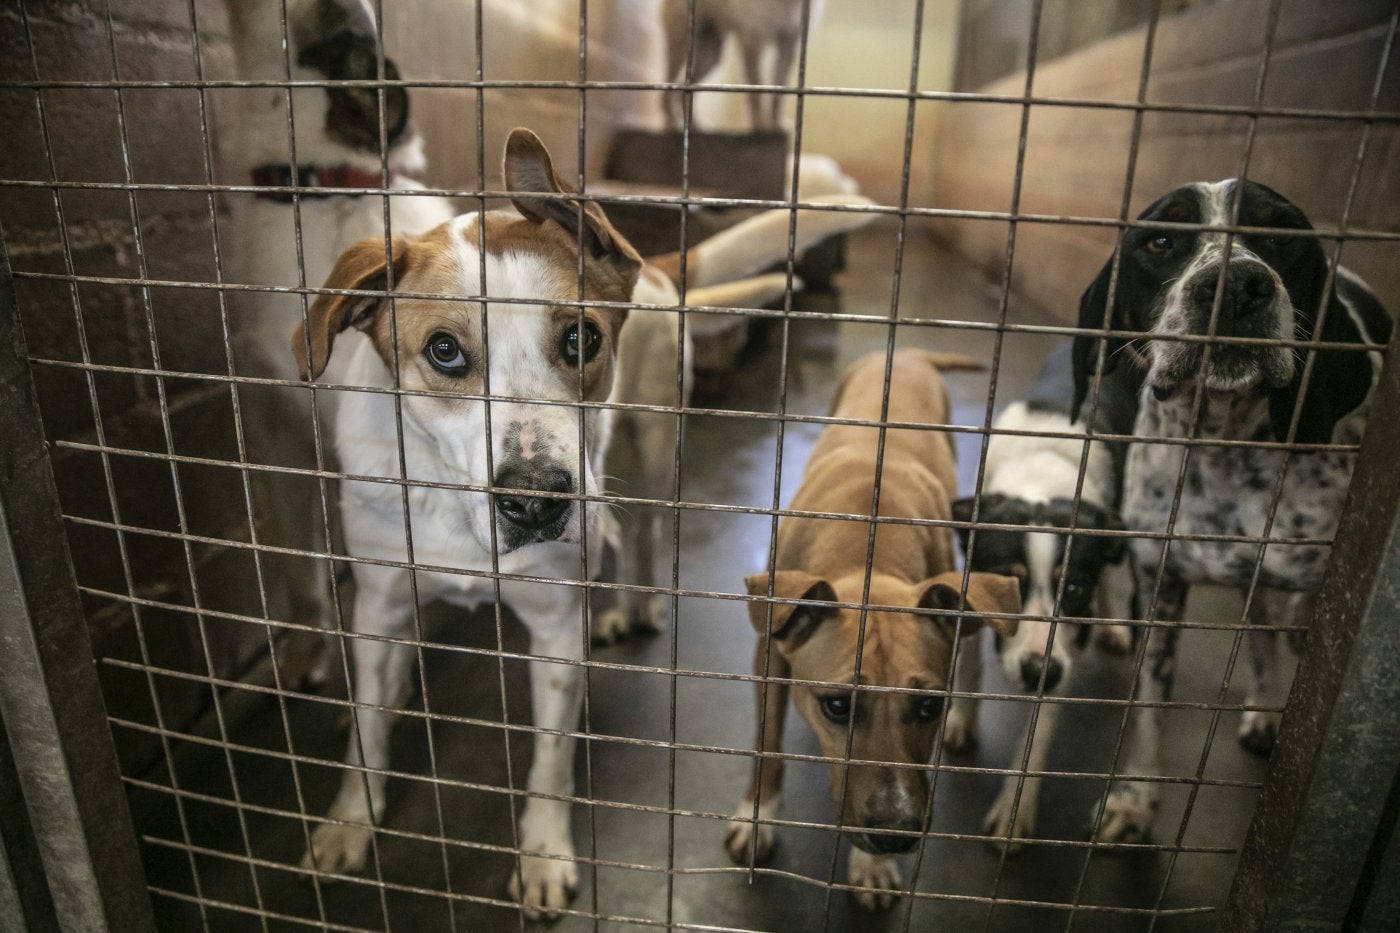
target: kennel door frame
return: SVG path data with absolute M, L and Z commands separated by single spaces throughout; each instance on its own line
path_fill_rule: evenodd
M 1400 446 L 1400 338 L 1393 334 L 1372 400 L 1369 419 L 1316 608 L 1283 717 L 1281 730 L 1240 856 L 1220 928 L 1235 933 L 1400 927 L 1400 718 L 1400 523 L 1400 471 L 1394 462 Z
M 0 229 L 0 603 L 0 649 L 4 657 L 0 688 L 0 800 L 7 806 L 0 818 L 0 927 L 9 930 L 138 933 L 155 930 L 154 914 L 103 700 L 39 414 L 4 236 Z

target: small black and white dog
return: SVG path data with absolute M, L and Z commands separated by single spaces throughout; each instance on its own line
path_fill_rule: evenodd
M 996 419 L 989 441 L 980 496 L 963 498 L 953 504 L 953 517 L 958 521 L 983 523 L 1024 526 L 1021 530 L 960 528 L 959 533 L 970 569 L 1014 576 L 1020 579 L 1023 613 L 1016 635 L 996 638 L 996 651 L 1006 677 L 1026 692 L 1050 695 L 1069 679 L 1073 658 L 1090 638 L 1113 653 L 1124 654 L 1131 643 L 1128 627 L 1110 624 L 1061 626 L 1051 619 L 1113 618 L 1124 610 L 1109 611 L 1104 591 L 1105 570 L 1124 561 L 1126 539 L 1092 532 L 1123 529 L 1118 513 L 1125 443 L 1092 441 L 1085 450 L 1086 422 L 1091 420 L 1096 434 L 1129 435 L 1134 421 L 1140 377 L 1126 366 L 1104 380 L 1091 417 L 1077 422 L 1069 413 L 1075 387 L 1070 342 L 1050 354 L 1027 397 L 1008 406 Z M 986 832 L 1012 845 L 1034 832 L 1040 779 L 1011 774 L 983 823 Z M 959 695 L 951 704 L 945 723 L 944 744 L 951 752 L 969 748 L 975 741 L 979 700 Z M 1044 770 L 1061 705 L 1042 704 L 1026 769 L 1033 772 Z M 958 694 L 980 691 L 983 664 L 978 651 L 968 651 L 959 659 L 955 687 Z
M 1248 590 L 1258 567 L 1258 589 L 1247 613 L 1250 624 L 1308 624 L 1329 551 L 1329 545 L 1288 543 L 1333 538 L 1355 461 L 1350 451 L 1263 448 L 1239 442 L 1352 445 L 1363 433 L 1382 354 L 1359 345 L 1388 343 L 1393 321 L 1364 283 L 1341 267 L 1329 278 L 1329 262 L 1303 211 L 1263 184 L 1226 181 L 1185 185 L 1154 202 L 1137 219 L 1218 228 L 1228 225 L 1237 199 L 1239 226 L 1264 229 L 1229 236 L 1221 230 L 1136 225 L 1123 236 L 1115 288 L 1111 260 L 1081 299 L 1080 328 L 1129 332 L 1075 341 L 1075 412 L 1090 393 L 1096 373 L 1107 374 L 1126 364 L 1145 376 L 1125 471 L 1123 518 L 1129 530 L 1171 536 L 1130 539 L 1138 601 L 1156 622 L 1178 622 L 1189 586 L 1206 582 Z M 1249 632 L 1249 685 L 1238 738 L 1247 749 L 1263 754 L 1272 747 L 1288 685 L 1280 683 L 1274 632 Z M 1096 839 L 1130 843 L 1146 836 L 1158 801 L 1157 783 L 1121 781 L 1111 786 Z M 1137 700 L 1150 704 L 1170 698 L 1177 628 L 1151 626 L 1136 690 Z M 1148 704 L 1134 714 L 1119 773 L 1160 776 L 1158 708 Z M 1315 337 L 1329 343 L 1358 344 L 1355 349 L 1264 344 L 1259 339 L 1309 341 Z M 1179 480 L 1183 493 L 1173 521 L 1172 511 Z M 1271 524 L 1267 517 L 1276 495 L 1279 503 Z M 1245 539 L 1267 534 L 1267 546 Z M 1210 442 L 1184 446 L 1184 437 Z

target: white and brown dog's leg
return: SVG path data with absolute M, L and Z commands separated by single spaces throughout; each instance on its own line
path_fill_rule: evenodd
M 976 746 L 979 718 L 980 700 L 973 696 L 956 696 L 951 699 L 944 724 L 943 745 L 946 750 L 953 752 L 964 752 Z M 982 640 L 980 634 L 957 643 L 957 667 L 954 678 L 954 692 L 975 694 L 981 691 L 983 668 L 982 653 Z
M 1185 584 L 1165 574 L 1157 595 L 1155 623 L 1147 628 L 1142 665 L 1139 670 L 1134 695 L 1135 703 L 1158 704 L 1170 699 L 1174 673 L 1176 647 L 1179 631 L 1174 624 L 1182 618 L 1187 588 Z M 1158 782 L 1117 780 L 1109 789 L 1100 821 L 1096 804 L 1091 814 L 1093 839 L 1100 842 L 1117 843 L 1136 843 L 1146 840 L 1158 806 L 1160 793 Z M 1148 705 L 1129 712 L 1124 746 L 1120 753 L 1118 773 L 1128 775 L 1162 775 L 1160 740 L 1160 706 Z M 1138 591 L 1145 604 L 1152 592 L 1157 564 L 1156 560 L 1140 562 L 1147 570 L 1138 572 Z
M 994 843 L 1004 840 L 1009 852 L 1015 853 L 1021 849 L 1018 840 L 1031 837 L 1034 833 L 1037 814 L 1041 778 L 1028 775 L 1023 780 L 1021 774 L 1007 774 L 1001 791 L 986 815 L 984 829 Z M 1026 732 L 1014 747 L 1017 760 L 1012 762 L 1012 768 L 1019 771 L 1019 758 L 1027 742 L 1031 742 L 1030 753 L 1026 761 L 1026 772 L 1044 772 L 1063 704 L 1052 702 L 1041 702 L 1032 735 L 1029 721 Z
M 764 862 L 771 853 L 774 842 L 774 829 L 770 822 L 777 814 L 781 797 L 783 762 L 780 758 L 762 757 L 757 766 L 757 771 L 727 827 L 726 848 L 732 860 L 740 864 L 748 864 L 751 856 L 754 863 Z M 762 719 L 762 730 L 757 741 L 763 754 L 781 752 L 783 728 L 788 704 L 788 685 L 777 682 L 759 682 L 755 684 L 757 709 Z M 760 638 L 756 646 L 754 670 L 756 675 L 784 679 L 790 677 L 790 668 L 775 647 L 769 648 L 770 639 Z M 755 800 L 757 807 L 755 823 Z
M 312 834 L 310 847 L 300 863 L 307 870 L 353 873 L 364 869 L 374 828 L 383 818 L 390 729 L 397 715 L 388 710 L 403 701 L 414 659 L 412 645 L 355 637 L 350 648 L 353 666 L 355 712 L 345 760 L 349 767 L 342 776 L 341 787 L 326 816 L 333 821 L 320 824 Z M 358 563 L 355 568 L 356 590 L 354 622 L 357 631 L 399 638 L 411 638 L 411 596 L 406 570 Z
M 521 903 L 527 919 L 556 918 L 579 887 L 570 817 L 576 737 L 583 694 L 583 670 L 577 663 L 551 663 L 550 659 L 578 663 L 583 658 L 583 591 L 542 584 L 518 584 L 502 588 L 503 598 L 523 617 L 531 633 L 530 681 L 535 732 L 533 757 L 527 780 L 528 796 L 517 826 L 521 856 L 508 884 L 511 896 Z

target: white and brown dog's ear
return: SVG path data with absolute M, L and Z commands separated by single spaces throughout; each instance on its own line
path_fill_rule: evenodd
M 364 328 L 384 301 L 384 295 L 336 295 L 319 294 L 308 309 L 307 322 L 297 324 L 291 340 L 291 349 L 297 361 L 301 378 L 306 381 L 316 380 L 325 370 L 337 335 L 350 326 Z M 341 254 L 324 284 L 324 288 L 384 292 L 388 287 L 388 260 L 384 238 L 376 237 L 362 240 L 352 245 Z M 395 283 L 400 282 L 407 267 L 413 238 L 400 234 L 393 237 L 391 245 Z
M 968 611 L 992 614 L 981 618 L 965 617 L 959 626 L 951 616 L 933 616 L 934 620 L 952 639 L 955 634 L 964 637 L 975 633 L 984 625 L 990 626 L 1000 635 L 1009 637 L 1016 633 L 1018 623 L 1014 616 L 1021 611 L 1020 582 L 1014 577 L 983 572 L 972 572 L 967 575 L 966 600 L 962 595 L 963 574 L 959 571 L 949 571 L 926 580 L 916 608 L 952 613 Z
M 643 262 L 634 247 L 611 225 L 602 209 L 596 203 L 582 201 L 574 197 L 534 197 L 530 195 L 577 195 L 576 190 L 557 175 L 547 149 L 536 134 L 526 128 L 517 128 L 511 132 L 506 145 L 504 160 L 504 179 L 513 204 L 523 216 L 535 223 L 553 221 L 582 242 L 588 256 L 611 264 L 625 275 L 636 276 Z
M 834 606 L 806 605 L 767 602 L 770 577 L 768 573 L 759 573 L 745 577 L 748 595 L 764 598 L 747 603 L 751 623 L 760 636 L 769 631 L 779 644 L 779 649 L 786 654 L 802 645 L 821 622 L 834 618 L 840 613 Z M 803 571 L 777 571 L 772 576 L 772 596 L 783 599 L 834 602 L 837 598 L 831 585 L 819 577 Z M 771 630 L 768 624 L 771 607 Z

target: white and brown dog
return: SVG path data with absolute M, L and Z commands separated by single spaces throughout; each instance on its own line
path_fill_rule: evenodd
M 982 368 L 975 360 L 917 350 L 898 350 L 891 361 L 882 353 L 861 358 L 847 370 L 833 406 L 832 417 L 878 425 L 879 421 L 915 425 L 881 432 L 879 426 L 830 425 L 821 433 L 789 509 L 799 512 L 835 513 L 849 518 L 785 517 L 780 521 L 774 570 L 748 576 L 749 615 L 759 637 L 755 657 L 763 758 L 728 827 L 727 850 L 734 861 L 763 860 L 772 848 L 782 780 L 781 741 L 790 685 L 795 706 L 819 737 L 840 822 L 852 841 L 848 877 L 864 907 L 889 907 L 901 883 L 896 854 L 914 849 L 929 816 L 928 762 L 938 736 L 957 634 L 970 635 L 986 624 L 1010 635 L 1021 603 L 1015 578 L 974 571 L 965 579 L 954 567 L 953 533 L 948 526 L 928 523 L 951 520 L 950 503 L 956 484 L 952 445 L 946 431 L 949 404 L 938 367 Z M 877 487 L 879 521 L 871 543 L 871 507 Z M 882 411 L 886 363 L 890 365 L 887 411 Z M 962 617 L 964 611 L 991 615 Z
M 361 479 L 341 481 L 342 522 L 356 582 L 352 647 L 358 731 L 349 742 L 347 771 L 327 821 L 316 829 L 304 865 L 332 872 L 362 868 L 375 823 L 382 817 L 391 710 L 402 700 L 414 658 L 414 586 L 419 601 L 440 599 L 468 606 L 498 597 L 515 611 L 531 634 L 533 716 L 537 736 L 519 835 L 523 855 L 511 888 L 530 916 L 556 916 L 578 883 L 568 818 L 575 730 L 581 701 L 586 581 L 599 565 L 607 518 L 597 473 L 609 421 L 597 403 L 629 402 L 649 392 L 621 371 L 630 320 L 647 321 L 629 358 L 658 357 L 665 362 L 665 405 L 674 405 L 678 354 L 674 312 L 626 309 L 627 302 L 675 306 L 676 286 L 661 269 L 677 267 L 676 256 L 646 267 L 596 204 L 581 201 L 558 176 L 540 139 L 527 130 L 515 130 L 505 149 L 505 181 L 516 210 L 465 214 L 420 235 L 368 238 L 343 252 L 324 287 L 353 294 L 321 294 L 291 342 L 305 379 L 320 379 L 342 334 L 358 331 L 342 373 L 347 385 L 384 391 L 344 393 L 335 410 L 332 439 L 343 472 Z M 762 216 L 712 249 L 697 247 L 689 270 L 700 285 L 737 267 L 724 258 L 737 237 L 765 233 L 773 220 Z M 815 215 L 805 227 L 810 237 L 863 221 L 862 214 Z M 755 263 L 773 259 L 772 242 L 747 250 Z
M 1136 368 L 1144 381 L 1125 470 L 1123 518 L 1128 530 L 1153 535 L 1131 540 L 1139 608 L 1152 611 L 1135 697 L 1142 705 L 1134 712 L 1118 773 L 1162 776 L 1158 731 L 1161 705 L 1170 699 L 1178 630 L 1189 586 L 1208 582 L 1254 593 L 1249 608 L 1249 678 L 1238 740 L 1249 750 L 1265 754 L 1272 746 L 1286 693 L 1270 622 L 1306 627 L 1328 558 L 1330 543 L 1345 501 L 1356 454 L 1345 450 L 1310 450 L 1308 445 L 1359 443 L 1382 356 L 1364 344 L 1387 344 L 1394 322 L 1367 286 L 1343 267 L 1330 272 L 1328 259 L 1305 214 L 1285 197 L 1259 183 L 1230 180 L 1179 187 L 1150 205 L 1122 238 L 1117 264 L 1110 261 L 1082 298 L 1079 327 L 1110 334 L 1076 338 L 1074 411 L 1091 395 L 1093 383 L 1119 366 Z M 1146 837 L 1157 806 L 1160 783 L 1125 779 L 1111 786 L 1095 834 L 1103 842 L 1136 842 Z M 1222 229 L 1234 220 L 1249 230 L 1230 236 Z M 1322 349 L 1299 346 L 1315 338 L 1327 343 Z M 1280 442 L 1302 445 L 1285 454 Z
M 666 0 L 663 11 L 663 24 L 668 44 L 667 77 L 673 80 L 684 80 L 688 54 L 694 83 L 700 81 L 719 64 L 725 38 L 733 34 L 739 45 L 747 82 L 752 85 L 785 85 L 802 39 L 805 14 L 809 35 L 820 21 L 824 0 Z M 749 93 L 749 109 L 753 130 L 779 129 L 782 95 Z M 670 91 L 666 96 L 666 114 L 672 126 L 680 127 L 682 120 L 681 91 Z M 774 48 L 771 71 L 765 75 L 761 66 L 765 48 Z
M 996 652 L 1006 679 L 1028 694 L 1050 697 L 1069 682 L 1076 655 L 1090 639 L 1116 655 L 1128 651 L 1131 635 L 1125 625 L 1077 623 L 1081 618 L 1112 618 L 1128 611 L 1122 600 L 1109 599 L 1110 569 L 1121 564 L 1127 552 L 1124 538 L 1095 532 L 1124 530 L 1118 515 L 1124 443 L 1085 440 L 1087 419 L 1074 422 L 1069 415 L 1074 389 L 1070 342 L 1052 351 L 1027 396 L 1009 405 L 992 424 L 980 494 L 955 501 L 952 514 L 961 522 L 1013 526 L 1017 528 L 958 528 L 968 564 L 974 570 L 1006 574 L 1020 580 L 1023 615 L 1015 636 L 996 638 Z M 1016 850 L 1017 841 L 1034 833 L 1040 778 L 1011 773 L 985 818 L 984 831 Z M 944 749 L 962 751 L 976 742 L 980 702 L 974 695 L 982 688 L 981 652 L 966 650 L 956 670 L 957 694 L 949 708 L 944 737 Z M 1131 372 L 1125 368 L 1103 383 L 1092 420 L 1095 434 L 1126 435 L 1131 431 L 1137 400 Z M 1015 747 L 1019 750 L 1031 742 L 1026 772 L 1044 771 L 1062 705 L 1053 701 L 1041 704 L 1033 726 Z

